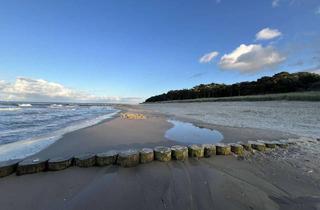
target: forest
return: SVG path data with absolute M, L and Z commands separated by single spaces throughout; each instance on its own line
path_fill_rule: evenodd
M 280 93 L 298 92 L 307 91 L 315 91 L 320 90 L 320 75 L 314 73 L 304 72 L 291 73 L 285 72 L 281 72 L 276 74 L 271 77 L 265 76 L 255 81 L 247 82 L 242 82 L 229 85 L 225 84 L 219 84 L 215 83 L 207 84 L 201 84 L 190 89 L 172 90 L 168 92 L 163 94 L 150 97 L 145 102 L 149 103 L 150 102 L 166 101 L 179 100 L 191 99 L 206 98 L 215 98 L 226 97 L 241 96 L 258 95 Z

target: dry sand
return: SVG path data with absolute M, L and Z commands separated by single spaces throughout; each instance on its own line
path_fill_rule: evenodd
M 109 209 L 232 209 L 320 209 L 320 178 L 318 152 L 308 154 L 308 147 L 292 146 L 289 151 L 279 150 L 269 154 L 257 154 L 242 160 L 232 156 L 217 156 L 212 158 L 196 160 L 190 159 L 184 162 L 173 161 L 166 163 L 154 162 L 133 168 L 121 168 L 116 166 L 85 168 L 74 167 L 63 171 L 53 172 L 46 172 L 18 177 L 14 175 L 0 179 L 0 209 L 10 210 L 15 209 Z M 176 144 L 164 138 L 164 132 L 171 126 L 166 120 L 168 116 L 136 107 L 124 106 L 125 111 L 144 113 L 148 119 L 142 120 L 132 120 L 117 118 L 66 135 L 61 139 L 35 156 L 48 158 L 58 156 L 88 152 L 98 152 L 110 149 L 140 148 L 145 146 L 170 145 Z M 260 129 L 244 129 L 211 125 L 193 121 L 199 125 L 217 129 L 225 135 L 225 142 L 234 142 L 239 140 L 260 139 L 270 139 L 287 138 L 290 134 Z

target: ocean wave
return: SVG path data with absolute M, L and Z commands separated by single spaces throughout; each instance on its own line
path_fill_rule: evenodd
M 32 105 L 30 104 L 18 104 L 19 107 L 32 107 Z
M 74 124 L 64 128 L 51 133 L 48 135 L 28 139 L 2 145 L 0 145 L 0 161 L 5 161 L 13 159 L 21 159 L 34 154 L 44 149 L 56 141 L 61 138 L 67 133 L 68 133 L 87 127 L 97 124 L 107 119 L 111 118 L 119 112 L 119 110 L 115 110 L 114 112 L 94 118 L 95 119 L 86 120 L 80 123 Z
M 52 104 L 48 107 L 51 108 L 61 108 L 64 106 L 61 104 Z
M 21 109 L 22 108 L 12 107 L 3 107 L 5 108 L 0 107 L 0 111 L 16 111 Z
M 73 109 L 79 107 L 78 105 L 66 105 L 65 108 L 72 108 Z

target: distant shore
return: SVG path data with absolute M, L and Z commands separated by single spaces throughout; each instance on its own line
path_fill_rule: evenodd
M 269 94 L 259 95 L 237 96 L 230 97 L 208 98 L 202 98 L 192 99 L 176 100 L 160 101 L 154 102 L 144 102 L 143 104 L 164 103 L 182 103 L 203 102 L 219 102 L 246 101 L 283 101 L 281 100 L 290 101 L 320 101 L 320 91 L 309 91 L 307 92 L 295 92 L 289 93 Z
M 310 91 L 319 92 L 320 90 L 320 75 L 314 73 L 304 72 L 289 73 L 287 72 L 280 72 L 270 77 L 266 76 L 260 78 L 255 81 L 248 82 L 248 81 L 231 84 L 217 84 L 219 83 L 201 84 L 193 87 L 189 89 L 171 90 L 166 93 L 164 93 L 147 98 L 145 102 L 154 102 L 175 100 L 204 99 L 211 98 L 221 100 L 225 100 L 220 98 L 222 98 L 237 97 L 233 100 L 307 100 L 315 100 L 319 101 L 319 93 L 315 95 Z M 270 95 L 263 95 L 265 94 L 272 94 Z

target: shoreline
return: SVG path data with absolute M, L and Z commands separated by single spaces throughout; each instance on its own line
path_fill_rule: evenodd
M 46 148 L 29 157 L 39 156 L 42 158 L 49 158 L 56 154 L 59 156 L 67 156 L 85 153 L 90 153 L 103 152 L 107 150 L 123 150 L 131 148 L 134 149 L 140 149 L 144 147 L 167 146 L 172 146 L 176 144 L 188 145 L 188 143 L 179 142 L 165 138 L 165 132 L 173 126 L 167 119 L 175 119 L 182 122 L 188 122 L 198 127 L 216 130 L 222 133 L 223 137 L 220 143 L 235 143 L 239 141 L 245 142 L 259 140 L 271 141 L 281 139 L 298 138 L 299 136 L 284 132 L 267 129 L 262 129 L 237 127 L 218 125 L 207 123 L 197 120 L 174 116 L 147 110 L 142 107 L 134 105 L 122 105 L 114 107 L 121 111 L 112 118 L 107 119 L 103 122 L 91 126 L 67 133 L 61 138 Z M 147 116 L 147 120 L 124 120 L 119 116 L 124 112 L 142 113 Z M 75 143 L 77 143 L 77 150 L 74 149 Z M 121 131 L 126 129 L 126 133 Z
M 0 150 L 3 150 L 3 153 L 8 153 L 10 158 L 4 159 L 0 159 L 0 163 L 1 162 L 14 159 L 23 159 L 31 156 L 40 152 L 61 139 L 66 135 L 73 132 L 94 126 L 100 124 L 117 117 L 122 110 L 115 109 L 115 111 L 111 113 L 105 114 L 97 117 L 93 119 L 82 121 L 76 124 L 72 124 L 65 128 L 62 128 L 53 132 L 49 136 L 49 134 L 34 137 L 6 144 L 0 145 Z M 8 154 L 1 154 L 5 156 Z M 12 155 L 17 154 L 18 155 Z

